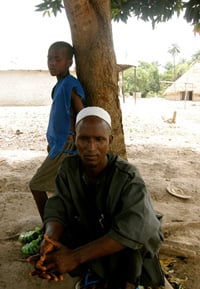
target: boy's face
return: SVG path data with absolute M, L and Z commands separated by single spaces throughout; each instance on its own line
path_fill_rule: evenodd
M 69 68 L 72 64 L 72 60 L 70 59 L 69 58 L 67 54 L 66 48 L 60 47 L 61 48 L 58 47 L 54 48 L 50 48 L 48 52 L 48 66 L 50 73 L 52 76 L 56 76 L 58 79 L 62 79 L 64 77 L 68 74 Z

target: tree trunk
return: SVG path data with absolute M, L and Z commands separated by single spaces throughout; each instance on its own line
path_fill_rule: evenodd
M 87 97 L 87 103 L 90 107 L 92 105 L 104 107 L 111 114 L 114 139 L 111 150 L 125 158 L 126 158 L 126 152 L 124 140 L 124 136 L 122 122 L 122 115 L 118 95 L 118 72 L 116 64 L 116 60 L 113 43 L 112 34 L 110 3 L 110 0 L 64 0 L 65 9 L 71 30 L 73 46 L 74 46 L 75 52 L 76 67 L 77 75 L 83 86 Z

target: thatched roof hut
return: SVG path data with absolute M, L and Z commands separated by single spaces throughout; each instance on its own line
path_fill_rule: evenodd
M 164 97 L 171 100 L 185 100 L 196 101 L 200 101 L 200 63 L 198 62 L 197 62 L 186 72 L 170 86 L 167 88 L 163 94 Z

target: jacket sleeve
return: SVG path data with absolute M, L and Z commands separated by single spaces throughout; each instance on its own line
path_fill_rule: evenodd
M 115 209 L 115 213 L 113 214 L 112 225 L 111 229 L 108 234 L 114 239 L 120 242 L 124 245 L 133 249 L 139 249 L 143 247 L 149 252 L 153 254 L 158 251 L 160 245 L 162 241 L 161 225 L 153 209 L 152 203 L 144 182 L 136 167 L 134 173 L 127 174 L 121 171 L 114 175 L 111 186 L 114 192 L 115 198 L 119 201 L 114 205 L 113 212 Z M 116 192 L 120 192 L 118 196 L 116 196 Z M 120 185 L 121 189 L 119 191 Z

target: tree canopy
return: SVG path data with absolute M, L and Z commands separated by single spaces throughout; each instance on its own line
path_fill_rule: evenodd
M 190 23 L 194 26 L 194 31 L 200 32 L 200 4 L 199 0 L 190 0 L 186 2 L 181 0 L 164 0 L 166 1 L 158 0 L 110 0 L 112 13 L 111 16 L 115 21 L 122 21 L 126 22 L 130 16 L 134 16 L 139 18 L 145 21 L 151 21 L 153 27 L 158 23 L 167 21 L 175 14 L 179 15 L 183 11 L 185 20 Z M 42 11 L 46 14 L 50 16 L 51 13 L 56 16 L 58 12 L 61 12 L 62 8 L 64 8 L 62 0 L 43 0 L 40 4 L 36 5 L 36 11 Z

